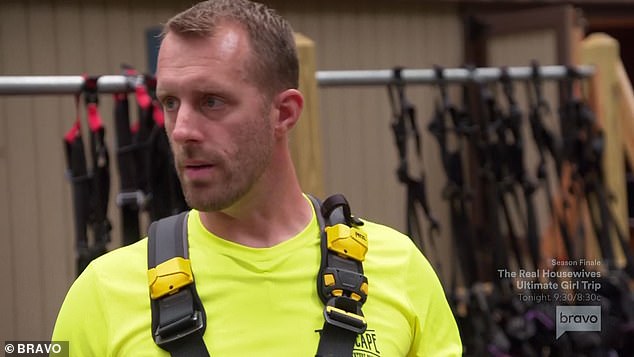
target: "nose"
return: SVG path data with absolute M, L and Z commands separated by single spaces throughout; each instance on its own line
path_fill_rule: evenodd
M 182 143 L 193 142 L 202 140 L 199 123 L 198 113 L 189 105 L 185 103 L 181 103 L 177 112 L 173 118 L 171 128 L 168 127 L 168 133 L 174 143 Z

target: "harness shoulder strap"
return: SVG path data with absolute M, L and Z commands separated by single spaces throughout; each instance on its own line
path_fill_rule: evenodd
M 359 227 L 364 223 L 351 215 L 349 204 L 343 195 L 334 195 L 325 200 L 322 205 L 315 197 L 309 196 L 315 208 L 321 236 L 321 262 L 317 280 L 317 291 L 324 304 L 324 323 L 316 357 L 351 357 L 358 334 L 363 333 L 367 325 L 360 306 L 367 300 L 368 280 L 363 274 L 362 262 L 367 251 L 367 236 Z M 156 221 L 150 226 L 148 236 L 148 275 L 152 313 L 152 333 L 155 343 L 175 356 L 210 356 L 202 338 L 206 325 L 204 308 L 197 294 L 188 254 L 187 229 L 187 212 Z
M 320 298 L 325 305 L 324 312 L 325 321 L 321 333 L 316 357 L 351 357 L 358 334 L 365 332 L 367 324 L 362 312 L 361 308 L 367 298 L 368 290 L 368 281 L 364 274 L 362 263 L 368 248 L 367 235 L 359 228 L 364 223 L 351 215 L 349 204 L 343 195 L 338 194 L 327 198 L 321 206 L 315 198 L 311 197 L 316 210 L 321 232 L 321 263 L 317 281 L 317 290 Z
M 187 223 L 188 211 L 180 214 L 162 219 L 151 224 L 148 234 L 148 280 L 150 291 L 152 318 L 152 335 L 155 343 L 175 357 L 186 356 L 196 356 L 205 357 L 209 355 L 203 340 L 203 336 L 206 324 L 206 315 L 201 301 L 195 289 L 194 280 L 188 255 Z

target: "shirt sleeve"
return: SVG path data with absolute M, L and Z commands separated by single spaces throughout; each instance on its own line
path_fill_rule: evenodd
M 93 265 L 89 265 L 81 275 L 73 283 L 67 294 L 59 312 L 55 325 L 52 337 L 52 341 L 69 341 L 69 356 L 107 356 L 108 326 L 102 308 L 102 301 L 97 277 Z
M 462 356 L 462 345 L 457 324 L 447 300 L 442 286 L 435 272 L 430 264 L 416 249 L 412 254 L 410 269 L 407 276 L 409 289 L 409 297 L 416 317 L 414 324 L 414 339 L 408 357 L 436 356 L 441 357 Z

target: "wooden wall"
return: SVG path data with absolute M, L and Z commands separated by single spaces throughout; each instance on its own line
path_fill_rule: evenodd
M 75 118 L 74 98 L 53 96 L 21 97 L 0 97 L 0 267 L 3 287 L 0 291 L 0 339 L 26 340 L 47 339 L 50 335 L 57 311 L 74 277 L 74 260 L 70 189 L 64 175 L 65 165 L 61 138 Z M 0 1 L 0 75 L 55 74 L 118 74 L 120 63 L 125 62 L 144 70 L 146 66 L 145 29 L 163 22 L 171 14 L 185 7 L 191 1 L 165 1 L 47 0 L 13 1 Z M 428 5 L 413 1 L 268 1 L 290 20 L 296 30 L 316 42 L 317 70 L 390 68 L 397 65 L 415 68 L 428 68 L 434 64 L 460 66 L 462 58 L 462 32 L 460 20 L 452 5 Z M 345 192 L 358 214 L 403 229 L 405 192 L 396 179 L 396 153 L 390 128 L 390 112 L 385 87 L 367 88 L 320 88 L 319 93 L 323 152 L 325 193 Z M 424 132 L 425 163 L 432 206 L 438 216 L 446 217 L 439 193 L 445 178 L 439 169 L 437 144 Z M 433 93 L 432 88 L 416 87 L 407 90 L 412 100 L 419 108 L 420 118 L 426 123 L 430 116 Z M 102 110 L 112 147 L 112 100 L 102 95 Z M 111 199 L 110 217 L 115 225 L 113 247 L 118 245 L 118 213 Z M 113 178 L 112 198 L 117 191 L 117 180 Z

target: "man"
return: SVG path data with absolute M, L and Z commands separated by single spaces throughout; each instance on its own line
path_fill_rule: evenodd
M 288 133 L 299 119 L 304 100 L 298 89 L 298 62 L 291 28 L 283 19 L 262 5 L 243 0 L 212 0 L 197 5 L 173 18 L 166 24 L 157 67 L 157 95 L 165 111 L 165 123 L 185 197 L 192 210 L 187 221 L 190 260 L 198 292 L 208 317 L 204 341 L 211 356 L 315 356 L 324 322 L 323 306 L 315 287 L 320 261 L 320 234 L 315 211 L 299 186 L 287 145 Z M 408 238 L 385 226 L 366 222 L 362 227 L 368 237 L 369 250 L 363 265 L 371 289 L 362 310 L 367 321 L 367 330 L 358 336 L 354 348 L 355 356 L 458 356 L 462 351 L 456 324 L 434 271 Z M 53 336 L 53 340 L 70 340 L 71 356 L 143 356 L 168 355 L 153 342 L 150 330 L 151 316 L 147 282 L 147 243 L 147 239 L 112 252 L 94 261 L 72 286 L 60 311 Z

